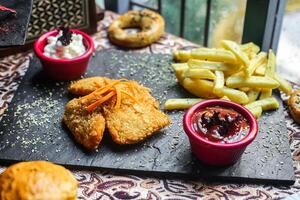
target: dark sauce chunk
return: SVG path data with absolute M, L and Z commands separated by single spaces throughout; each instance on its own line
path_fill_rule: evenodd
M 194 116 L 192 120 L 192 124 L 195 131 L 204 138 L 210 141 L 220 143 L 231 143 L 236 142 L 241 140 L 248 134 L 249 130 L 249 125 L 247 119 L 243 116 L 234 110 L 229 108 L 224 108 L 217 106 L 213 107 L 209 107 L 204 109 L 199 110 Z

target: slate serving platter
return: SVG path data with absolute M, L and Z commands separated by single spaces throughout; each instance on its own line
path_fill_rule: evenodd
M 156 175 L 170 177 L 195 178 L 205 178 L 216 181 L 224 180 L 229 181 L 274 183 L 279 184 L 293 184 L 295 179 L 287 133 L 283 112 L 283 106 L 281 102 L 280 109 L 265 113 L 259 120 L 260 130 L 256 139 L 246 150 L 240 161 L 231 166 L 215 168 L 205 166 L 195 159 L 191 152 L 188 139 L 183 130 L 182 125 L 183 111 L 177 111 L 167 112 L 174 123 L 140 144 L 129 146 L 120 146 L 113 143 L 107 132 L 98 150 L 90 153 L 74 142 L 73 137 L 61 121 L 65 103 L 74 97 L 67 92 L 68 82 L 57 82 L 49 81 L 41 71 L 40 61 L 35 57 L 30 61 L 30 66 L 0 124 L 0 164 L 7 164 L 18 161 L 29 160 L 47 160 L 73 168 L 102 169 L 112 169 L 129 173 Z M 137 54 L 111 50 L 98 52 L 92 57 L 86 77 L 95 76 L 107 76 L 111 78 L 126 78 L 136 80 L 152 89 L 152 94 L 162 102 L 168 98 L 193 97 L 178 85 L 170 65 L 172 56 L 160 54 Z M 280 101 L 279 94 L 274 94 Z

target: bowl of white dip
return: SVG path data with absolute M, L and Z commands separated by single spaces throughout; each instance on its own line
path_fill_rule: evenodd
M 87 69 L 89 60 L 94 50 L 94 43 L 91 37 L 85 33 L 76 29 L 61 28 L 61 29 L 54 30 L 46 33 L 40 36 L 36 41 L 34 45 L 34 49 L 35 53 L 40 60 L 42 64 L 44 70 L 52 79 L 57 80 L 72 80 L 78 78 L 85 73 L 86 69 Z

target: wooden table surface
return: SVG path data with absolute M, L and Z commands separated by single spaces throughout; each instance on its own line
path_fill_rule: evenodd
M 281 186 L 246 184 L 219 183 L 218 181 L 211 183 L 206 182 L 202 180 L 196 181 L 189 181 L 165 179 L 160 179 L 148 177 L 142 177 L 130 175 L 119 174 L 109 171 L 72 171 L 77 179 L 80 183 L 78 194 L 78 199 L 176 199 L 269 199 L 275 199 L 284 197 L 294 193 L 300 191 L 300 127 L 294 123 L 285 109 L 285 117 L 288 129 L 288 133 L 282 133 L 289 135 L 296 177 L 296 183 L 292 186 Z M 29 65 L 29 62 L 32 52 L 28 52 L 10 56 L 0 60 L 0 116 L 2 116 L 10 101 L 20 81 L 20 79 L 25 73 Z M 178 49 L 188 49 L 196 46 L 195 44 L 169 34 L 164 34 L 159 41 L 146 48 L 135 50 L 135 52 L 162 53 L 169 54 Z M 114 13 L 106 11 L 104 20 L 98 23 L 98 32 L 92 36 L 95 42 L 96 50 L 107 49 L 115 49 L 119 48 L 110 43 L 107 38 L 107 27 L 116 16 Z M 0 172 L 6 168 L 0 167 Z

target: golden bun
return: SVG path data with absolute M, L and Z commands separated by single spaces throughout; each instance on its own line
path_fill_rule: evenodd
M 0 176 L 0 199 L 3 200 L 75 200 L 77 197 L 77 188 L 78 184 L 76 180 L 70 171 L 61 166 L 53 164 L 49 162 L 43 161 L 33 161 L 31 162 L 22 162 L 12 165 L 5 170 Z
M 111 42 L 118 45 L 131 48 L 135 48 L 147 46 L 158 40 L 164 32 L 164 28 L 165 24 L 164 20 L 161 15 L 150 10 L 146 9 L 140 11 L 136 10 L 131 10 L 120 16 L 114 21 L 110 25 L 108 29 L 108 36 Z M 132 33 L 128 34 L 123 28 L 135 28 L 138 27 L 142 30 L 136 33 Z

